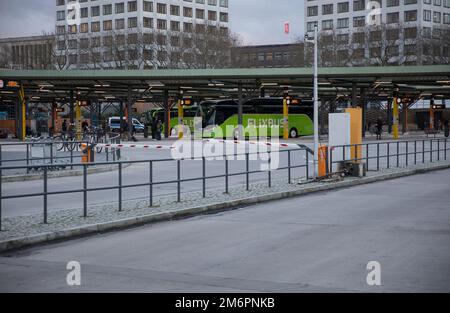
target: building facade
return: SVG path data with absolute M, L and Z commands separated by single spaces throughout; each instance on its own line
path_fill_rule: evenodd
M 235 68 L 269 68 L 273 67 L 277 68 L 286 67 L 304 67 L 304 43 L 299 43 L 297 44 L 264 45 L 252 46 L 242 46 L 233 48 L 231 52 L 231 66 Z
M 218 37 L 229 33 L 229 19 L 228 0 L 158 0 L 154 1 L 138 0 L 129 1 L 125 0 L 81 0 L 77 1 L 63 0 L 56 0 L 56 26 L 57 48 L 60 52 L 59 66 L 70 68 L 84 66 L 91 68 L 106 67 L 133 69 L 183 67 L 195 58 L 199 52 L 195 48 L 195 43 L 208 41 L 204 37 L 212 38 L 214 33 Z M 200 34 L 209 35 L 200 38 Z
M 307 34 L 314 32 L 315 25 L 317 25 L 323 47 L 331 46 L 335 53 L 330 56 L 335 59 L 330 61 L 345 63 L 349 62 L 355 65 L 384 65 L 447 64 L 450 58 L 450 0 L 346 0 L 331 1 L 327 0 L 305 0 L 305 29 Z
M 52 69 L 52 53 L 54 45 L 54 40 L 53 36 L 33 36 L 31 37 L 25 37 L 0 39 L 0 68 L 11 69 Z

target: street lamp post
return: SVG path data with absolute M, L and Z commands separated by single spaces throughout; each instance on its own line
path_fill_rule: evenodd
M 318 95 L 318 43 L 317 45 L 318 39 L 318 28 L 315 24 L 314 39 L 314 177 L 317 178 L 318 176 L 318 169 L 319 137 L 319 124 Z
M 318 171 L 319 149 L 319 121 L 318 98 L 318 27 L 319 26 L 315 25 L 314 32 L 314 38 L 312 39 L 306 36 L 306 41 L 314 44 L 314 178 L 318 178 Z

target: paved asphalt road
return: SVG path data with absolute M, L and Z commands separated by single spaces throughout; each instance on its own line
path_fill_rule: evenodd
M 91 291 L 156 292 L 308 292 L 316 291 L 411 292 L 450 292 L 450 170 L 444 170 L 389 181 L 251 206 L 223 213 L 152 225 L 34 248 L 0 257 L 0 291 L 83 292 Z M 81 262 L 82 287 L 70 287 L 66 285 L 66 263 L 73 260 Z M 381 286 L 369 287 L 366 283 L 368 261 L 378 261 L 381 265 Z
M 43 212 L 43 197 L 30 197 L 3 201 L 3 217 L 19 216 Z M 25 182 L 4 183 L 2 187 L 2 196 L 12 195 L 40 193 L 44 190 L 42 180 Z M 48 203 L 49 211 L 63 209 L 82 208 L 82 193 L 74 193 L 49 196 Z M 145 163 L 133 165 L 123 170 L 123 185 L 149 183 L 149 165 Z M 79 176 L 50 179 L 48 185 L 49 192 L 72 190 L 80 190 L 83 185 L 83 178 Z M 177 168 L 176 161 L 167 162 L 154 164 L 154 176 L 155 182 L 170 181 L 177 179 Z M 118 171 L 106 172 L 108 173 L 92 174 L 88 177 L 88 188 L 110 187 L 118 185 Z M 125 149 L 123 153 L 129 160 L 139 160 L 172 158 L 169 151 L 149 151 L 136 149 L 132 150 Z M 118 201 L 118 190 L 108 190 L 88 193 L 88 206 Z M 182 161 L 181 179 L 200 178 L 202 173 L 202 161 Z M 124 200 L 148 199 L 149 187 L 126 188 L 123 195 Z M 225 161 L 207 161 L 207 176 L 225 175 Z M 177 189 L 176 184 L 155 185 L 154 196 L 173 195 L 175 200 Z M 182 193 L 202 190 L 202 180 L 182 183 L 181 188 Z M 225 178 L 207 180 L 207 188 L 213 190 L 225 190 Z M 306 165 L 305 151 L 292 152 L 292 166 Z M 243 173 L 246 167 L 245 161 L 230 161 L 229 173 Z M 245 185 L 245 175 L 230 177 L 230 186 Z M 306 177 L 306 172 L 303 167 L 292 170 L 292 178 Z M 251 174 L 251 181 L 267 181 L 267 173 Z M 287 170 L 273 172 L 273 179 L 287 179 Z M 260 170 L 261 161 L 251 161 L 249 170 L 256 171 Z M 342 148 L 337 148 L 333 155 L 333 161 L 342 160 Z M 287 167 L 287 153 L 281 153 L 279 167 Z M 423 155 L 418 153 L 415 160 L 420 163 L 423 159 L 429 163 L 430 153 Z M 386 155 L 387 151 L 386 143 L 379 146 L 379 155 Z M 377 154 L 377 146 L 370 146 L 369 154 L 374 158 Z M 391 155 L 396 153 L 397 146 L 395 142 L 389 146 Z M 370 169 L 376 169 L 376 159 L 369 159 Z M 307 139 L 299 139 L 297 142 L 312 146 L 311 141 Z M 390 165 L 394 167 L 397 165 L 397 158 L 393 156 L 390 160 Z M 406 153 L 406 148 L 402 142 L 399 146 L 399 153 Z M 406 157 L 402 154 L 398 161 L 400 165 L 404 165 Z M 387 159 L 383 157 L 380 161 L 380 167 L 386 167 Z M 409 164 L 414 164 L 414 155 L 409 155 Z M 408 152 L 412 153 L 415 147 L 410 143 Z M 429 143 L 428 140 L 425 144 L 425 150 L 429 152 Z M 246 152 L 242 147 L 235 152 L 242 153 Z M 174 141 L 166 141 L 162 143 L 171 145 Z M 433 159 L 437 161 L 437 153 L 433 153 Z M 441 150 L 440 158 L 444 159 L 444 152 Z M 421 152 L 421 142 L 416 149 Z M 439 148 L 435 142 L 433 149 Z M 312 165 L 309 172 L 312 173 Z

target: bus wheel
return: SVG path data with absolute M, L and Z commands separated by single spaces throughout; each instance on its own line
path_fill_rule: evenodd
M 298 130 L 295 128 L 293 128 L 291 129 L 289 135 L 290 133 L 290 138 L 298 138 Z

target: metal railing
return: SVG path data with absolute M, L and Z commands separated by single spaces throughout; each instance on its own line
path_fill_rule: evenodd
M 328 171 L 329 175 L 334 172 L 335 165 L 343 161 L 350 162 L 358 162 L 365 161 L 366 171 L 379 171 L 384 168 L 387 169 L 405 166 L 437 162 L 442 161 L 446 161 L 448 157 L 450 148 L 449 139 L 446 138 L 440 139 L 425 139 L 409 141 L 392 141 L 367 143 L 352 145 L 347 145 L 330 147 L 327 157 Z
M 81 146 L 91 144 L 91 142 L 85 141 L 56 141 L 51 138 L 48 138 L 41 141 L 34 141 L 14 143 L 4 143 L 0 144 L 0 166 L 10 163 L 23 163 L 27 166 L 22 169 L 26 169 L 26 174 L 30 173 L 34 169 L 39 169 L 43 170 L 44 166 L 49 164 L 54 165 L 53 169 L 58 169 L 62 166 L 73 170 L 74 164 L 78 164 L 77 159 L 80 163 L 83 155 Z M 3 147 L 23 147 L 19 153 L 25 153 L 26 157 L 21 157 L 9 159 L 5 159 L 3 156 Z M 114 161 L 121 159 L 121 153 L 120 149 L 112 148 L 107 148 L 103 150 L 106 155 L 106 162 L 109 162 L 111 158 Z M 41 157 L 31 157 L 32 148 L 38 146 L 48 147 L 49 154 Z M 120 135 L 116 135 L 107 139 L 107 142 L 111 144 L 120 144 L 121 142 Z M 62 145 L 64 147 L 59 151 L 55 151 L 58 145 Z M 73 149 L 68 149 L 67 144 L 73 145 Z
M 43 223 L 48 224 L 48 210 L 49 196 L 78 193 L 82 195 L 83 218 L 88 217 L 88 199 L 89 193 L 94 192 L 112 190 L 116 190 L 118 199 L 118 209 L 120 213 L 123 209 L 123 194 L 124 190 L 134 188 L 148 187 L 148 196 L 150 208 L 154 205 L 155 196 L 154 191 L 155 186 L 168 185 L 172 185 L 176 184 L 176 194 L 177 202 L 181 202 L 182 198 L 181 192 L 182 184 L 197 181 L 202 181 L 202 196 L 206 198 L 207 181 L 214 179 L 224 179 L 225 194 L 229 194 L 230 178 L 238 176 L 245 176 L 245 187 L 248 192 L 250 190 L 251 176 L 258 173 L 267 173 L 267 178 L 268 186 L 272 187 L 273 178 L 272 173 L 278 171 L 286 171 L 287 175 L 287 183 L 292 184 L 292 170 L 302 168 L 306 169 L 306 180 L 310 177 L 309 170 L 310 150 L 305 148 L 300 147 L 294 149 L 275 151 L 282 156 L 287 156 L 287 165 L 266 171 L 262 170 L 251 170 L 250 165 L 251 157 L 255 155 L 259 155 L 264 153 L 268 154 L 268 162 L 270 163 L 272 153 L 270 151 L 266 152 L 252 152 L 228 154 L 223 154 L 220 159 L 223 161 L 222 174 L 212 175 L 207 175 L 207 158 L 203 157 L 194 157 L 176 160 L 172 159 L 143 160 L 129 161 L 117 161 L 101 163 L 83 164 L 70 164 L 70 166 L 82 168 L 83 178 L 81 187 L 77 189 L 58 191 L 49 191 L 48 184 L 48 172 L 56 165 L 50 164 L 43 166 L 42 192 L 16 195 L 3 195 L 2 188 L 2 183 L 0 178 L 0 231 L 1 229 L 1 220 L 2 204 L 4 200 L 23 198 L 42 197 L 43 201 Z M 102 187 L 88 187 L 88 168 L 92 166 L 105 165 L 117 165 L 118 175 L 117 185 Z M 124 165 L 148 164 L 148 181 L 144 183 L 129 184 L 127 185 L 123 183 L 123 171 Z M 155 166 L 163 165 L 169 161 L 177 163 L 176 168 L 176 180 L 158 181 L 155 179 L 154 170 Z M 182 171 L 183 161 L 194 161 L 192 160 L 202 161 L 202 167 L 201 175 L 193 178 L 182 178 Z M 230 161 L 235 160 L 245 161 L 245 170 L 237 172 L 230 172 Z M 0 166 L 0 176 L 5 170 L 29 168 L 31 166 L 12 166 L 4 167 Z M 297 154 L 299 162 L 294 162 L 294 154 Z

